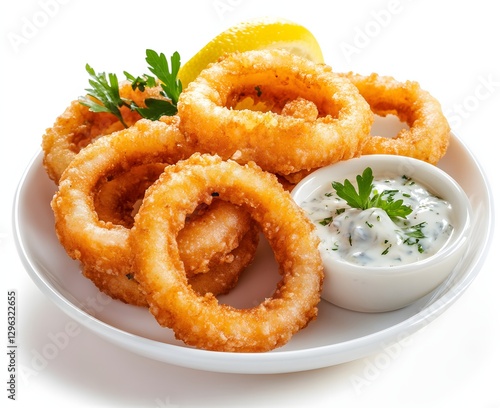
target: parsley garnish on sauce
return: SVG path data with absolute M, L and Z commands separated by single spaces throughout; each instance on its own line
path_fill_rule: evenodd
M 166 99 L 145 98 L 145 107 L 139 107 L 133 101 L 121 97 L 119 93 L 119 83 L 116 74 L 98 73 L 87 63 L 86 70 L 90 76 L 89 83 L 91 87 L 86 90 L 89 95 L 79 98 L 80 102 L 94 112 L 105 112 L 110 113 L 117 117 L 123 125 L 127 127 L 119 108 L 125 106 L 133 111 L 137 111 L 142 117 L 152 120 L 157 120 L 162 116 L 171 116 L 177 114 L 177 104 L 179 96 L 182 91 L 182 84 L 177 77 L 180 67 L 180 56 L 177 51 L 170 57 L 170 65 L 164 53 L 159 54 L 149 48 L 146 52 L 146 61 L 149 65 L 149 70 L 153 75 L 145 74 L 135 77 L 127 72 L 123 73 L 131 83 L 134 90 L 139 89 L 142 93 L 145 89 L 161 85 L 160 95 Z
M 345 200 L 350 207 L 365 210 L 371 208 L 379 208 L 385 211 L 390 218 L 399 217 L 404 218 L 412 212 L 412 208 L 404 204 L 403 199 L 395 200 L 394 197 L 398 190 L 386 190 L 379 193 L 374 189 L 373 181 L 374 179 L 371 168 L 367 167 L 361 175 L 357 175 L 356 179 L 358 191 L 350 181 L 346 179 L 343 184 L 338 182 L 332 182 L 332 186 L 339 197 Z
M 335 190 L 339 198 L 344 199 L 350 207 L 365 210 L 371 208 L 379 208 L 383 210 L 392 218 L 406 218 L 412 211 L 411 206 L 405 205 L 402 199 L 395 200 L 394 197 L 398 190 L 385 190 L 380 193 L 374 189 L 372 169 L 367 167 L 362 174 L 356 176 L 357 190 L 351 182 L 346 179 L 343 184 L 338 182 L 332 182 L 332 186 Z M 403 232 L 405 236 L 404 243 L 408 245 L 417 245 L 420 254 L 424 251 L 420 243 L 420 239 L 425 238 L 422 230 L 427 222 L 425 222 L 405 228 Z M 382 253 L 382 255 L 387 255 L 392 245 L 390 243 Z M 367 224 L 370 228 L 374 225 Z M 330 222 L 332 220 L 324 219 Z

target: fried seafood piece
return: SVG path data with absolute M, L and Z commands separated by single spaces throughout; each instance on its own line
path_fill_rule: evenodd
M 254 260 L 259 240 L 259 231 L 254 223 L 249 229 L 239 242 L 237 247 L 230 252 L 231 262 L 221 263 L 216 259 L 211 261 L 208 265 L 207 273 L 186 274 L 189 284 L 196 293 L 203 295 L 210 293 L 214 296 L 226 294 L 235 287 L 241 275 L 252 262 Z M 147 308 L 148 304 L 145 293 L 140 289 L 137 281 L 134 277 L 132 273 L 128 275 L 103 273 L 103 272 L 95 269 L 90 265 L 82 265 L 82 274 L 89 279 L 104 293 L 115 299 L 121 300 L 126 303 Z M 188 225 L 185 229 L 189 229 Z
M 259 236 L 260 232 L 255 223 L 252 223 L 245 235 L 241 239 L 237 247 L 229 254 L 231 257 L 230 261 L 221 263 L 219 259 L 213 258 L 208 265 L 208 271 L 205 273 L 190 274 L 186 272 L 189 284 L 198 294 L 202 296 L 209 293 L 214 296 L 226 294 L 235 287 L 243 271 L 251 264 L 255 257 L 259 240 Z M 179 239 L 178 244 L 180 248 Z
M 134 216 L 147 188 L 154 182 L 155 182 L 168 164 L 164 163 L 148 163 L 136 165 L 122 173 L 100 179 L 95 188 L 94 204 L 96 212 L 101 220 L 126 227 L 131 228 L 134 222 Z
M 127 219 L 121 207 L 112 218 L 110 214 L 117 208 L 117 201 L 123 200 L 132 203 L 142 199 L 145 190 L 158 175 L 158 162 L 161 167 L 188 157 L 193 153 L 193 147 L 187 144 L 179 130 L 177 117 L 165 117 L 158 121 L 140 120 L 132 127 L 100 138 L 80 151 L 71 162 L 60 179 L 59 189 L 54 196 L 51 203 L 54 212 L 56 233 L 62 245 L 70 257 L 81 262 L 84 275 L 91 279 L 103 291 L 127 303 L 132 303 L 144 297 L 136 292 L 139 288 L 132 282 L 134 274 L 132 262 L 133 254 L 129 239 L 131 225 L 118 219 Z M 179 236 L 181 251 L 189 273 L 209 273 L 210 267 L 228 265 L 234 261 L 234 252 L 253 225 L 248 212 L 224 202 L 218 202 L 209 208 L 197 208 L 190 216 L 190 220 Z M 108 191 L 109 185 L 122 188 L 117 194 Z M 97 196 L 99 204 L 97 208 L 105 214 L 102 218 L 95 206 Z
M 181 94 L 178 103 L 178 113 L 181 118 L 180 128 L 192 142 L 198 146 L 199 151 L 213 154 L 242 163 L 253 161 L 266 171 L 282 175 L 313 169 L 359 155 L 362 147 L 368 137 L 374 116 L 367 103 L 349 80 L 332 72 L 331 66 L 317 64 L 283 50 L 274 49 L 231 54 L 206 68 Z M 259 109 L 248 107 L 249 97 Z M 237 109 L 242 104 L 248 108 Z
M 403 122 L 408 123 L 409 129 L 403 129 L 393 138 L 375 135 L 368 139 L 362 150 L 362 154 L 392 154 L 413 157 L 436 165 L 447 151 L 450 137 L 450 127 L 447 120 L 442 111 L 440 103 L 428 92 L 422 89 L 418 83 L 413 81 L 400 82 L 389 76 L 381 76 L 374 73 L 368 76 L 351 73 L 343 74 L 356 86 L 375 114 L 380 116 L 395 115 Z
M 186 227 L 179 231 L 177 238 L 179 252 L 188 278 L 192 276 L 208 272 L 216 265 L 231 264 L 235 255 L 231 252 L 239 246 L 243 237 L 252 226 L 253 222 L 247 212 L 232 204 L 215 198 L 209 206 L 202 205 L 197 207 L 194 213 L 187 217 Z
M 123 124 L 114 115 L 104 112 L 95 113 L 75 99 L 56 120 L 52 127 L 48 128 L 42 138 L 43 164 L 50 178 L 57 184 L 64 170 L 79 151 L 100 136 L 107 135 L 124 128 Z M 147 98 L 160 98 L 159 93 L 160 88 L 146 88 L 144 92 L 133 90 L 130 82 L 123 82 L 120 87 L 120 96 L 133 102 L 139 106 L 144 106 Z M 130 126 L 141 118 L 139 114 L 123 106 L 120 110 L 126 124 Z
M 310 321 L 316 318 L 323 278 L 323 267 L 318 248 L 319 242 L 314 232 L 314 227 L 303 211 L 283 188 L 274 175 L 263 171 L 253 163 L 241 165 L 233 161 L 224 161 L 216 156 L 195 154 L 188 159 L 166 168 L 157 182 L 148 189 L 136 217 L 136 221 L 131 231 L 131 240 L 135 249 L 136 278 L 146 293 L 151 312 L 162 326 L 172 328 L 176 337 L 189 345 L 208 350 L 235 352 L 264 352 L 286 344 L 296 332 L 307 326 Z M 246 309 L 239 309 L 227 304 L 220 304 L 212 294 L 199 295 L 189 284 L 179 254 L 176 236 L 184 226 L 186 214 L 190 214 L 201 203 L 209 204 L 215 196 L 248 210 L 273 249 L 282 277 L 273 294 L 254 307 Z
M 180 231 L 177 238 L 181 257 L 188 276 L 209 271 L 209 265 L 228 263 L 232 262 L 233 256 L 231 252 L 238 246 L 241 239 L 250 227 L 250 218 L 248 214 L 242 214 L 242 210 L 229 203 L 215 199 L 210 206 L 201 205 L 188 217 L 186 228 Z M 163 171 L 167 164 L 163 163 L 148 163 L 133 167 L 111 178 L 106 177 L 96 191 L 94 198 L 94 206 L 100 220 L 129 228 L 133 227 L 135 214 L 148 187 L 155 182 Z

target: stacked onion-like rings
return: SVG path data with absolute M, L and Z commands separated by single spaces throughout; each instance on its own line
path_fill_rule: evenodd
M 186 273 L 190 285 L 195 292 L 201 295 L 211 293 L 216 296 L 228 293 L 231 289 L 235 287 L 242 272 L 253 261 L 257 248 L 259 240 L 258 229 L 253 223 L 249 229 L 239 242 L 239 245 L 228 254 L 232 257 L 231 262 L 221 263 L 217 260 L 210 262 L 207 266 L 208 271 L 205 273 L 194 273 L 190 274 Z M 145 294 L 139 287 L 137 281 L 134 277 L 113 273 L 103 272 L 95 268 L 91 265 L 82 265 L 82 271 L 83 275 L 92 281 L 99 290 L 113 298 L 129 304 L 143 307 L 147 307 L 148 303 Z M 190 229 L 189 224 L 186 224 L 185 229 Z M 210 231 L 203 231 L 208 235 Z
M 179 131 L 177 117 L 166 117 L 158 121 L 140 120 L 132 127 L 100 138 L 81 150 L 70 163 L 60 179 L 59 189 L 52 200 L 57 235 L 68 255 L 82 263 L 83 274 L 92 280 L 100 290 L 127 303 L 146 305 L 146 299 L 133 278 L 132 251 L 129 240 L 130 229 L 119 222 L 115 223 L 102 219 L 96 209 L 94 197 L 98 196 L 107 204 L 100 207 L 109 210 L 116 208 L 115 202 L 133 190 L 133 200 L 140 199 L 145 190 L 154 180 L 134 177 L 128 178 L 136 166 L 140 168 L 149 164 L 174 163 L 191 155 L 193 151 Z M 202 286 L 210 280 L 198 278 L 193 280 L 193 285 L 198 292 L 213 291 L 217 294 L 227 292 L 236 281 L 239 273 L 254 257 L 257 232 L 247 212 L 226 203 L 221 202 L 194 215 L 179 238 L 187 270 L 193 273 L 204 273 L 212 277 L 211 286 Z M 123 188 L 122 194 L 113 195 L 104 188 L 103 179 L 118 180 Z M 140 188 L 136 186 L 138 180 L 143 181 Z M 158 174 L 156 168 L 151 175 Z
M 412 81 L 400 82 L 391 77 L 374 74 L 367 76 L 352 73 L 348 73 L 344 75 L 357 87 L 361 94 L 369 104 L 373 112 L 381 117 L 390 114 L 396 115 L 403 122 L 408 123 L 409 129 L 403 129 L 393 138 L 375 135 L 368 139 L 362 150 L 362 154 L 393 154 L 413 157 L 435 165 L 443 157 L 448 148 L 450 136 L 450 127 L 443 113 L 439 102 L 428 92 L 422 89 L 418 83 Z
M 237 247 L 243 236 L 249 228 L 250 217 L 235 206 L 219 200 L 215 200 L 210 207 L 202 206 L 189 216 L 186 228 L 180 231 L 177 238 L 181 255 L 188 277 L 201 273 L 207 272 L 218 263 L 229 263 L 233 261 L 234 256 L 231 251 Z M 148 163 L 135 166 L 124 173 L 119 174 L 108 180 L 109 176 L 96 186 L 94 200 L 94 206 L 100 220 L 131 228 L 134 223 L 134 216 L 147 188 L 156 180 L 166 167 L 165 163 Z M 117 137 L 123 138 L 123 134 Z
M 159 180 L 148 189 L 137 215 L 131 236 L 134 247 L 137 279 L 147 294 L 150 310 L 160 324 L 172 328 L 176 336 L 187 344 L 209 350 L 243 352 L 257 352 L 270 350 L 286 343 L 292 335 L 305 326 L 316 317 L 323 277 L 323 268 L 318 249 L 319 240 L 313 233 L 314 228 L 302 211 L 273 175 L 263 171 L 252 163 L 243 166 L 233 161 L 224 161 L 215 156 L 195 154 L 188 159 L 166 168 Z M 179 253 L 176 237 L 184 225 L 186 215 L 191 213 L 200 203 L 210 204 L 214 195 L 246 209 L 257 223 L 273 249 L 282 278 L 273 295 L 255 307 L 248 309 L 237 309 L 229 305 L 221 304 L 210 292 L 201 297 L 189 286 Z
M 367 103 L 349 80 L 332 72 L 331 67 L 313 62 L 285 51 L 275 49 L 231 54 L 208 67 L 181 93 L 178 104 L 178 113 L 181 118 L 180 128 L 200 151 L 219 155 L 224 159 L 232 159 L 240 163 L 254 161 L 265 171 L 283 175 L 316 168 L 359 155 L 362 146 L 368 137 L 373 119 L 373 115 Z M 233 109 L 243 100 L 252 98 L 257 106 L 261 102 L 273 110 L 264 112 L 247 109 Z
M 53 126 L 47 129 L 42 139 L 42 148 L 44 152 L 43 164 L 50 178 L 57 184 L 63 172 L 79 151 L 98 137 L 123 129 L 123 125 L 113 114 L 102 112 L 97 113 L 91 111 L 75 99 L 56 120 Z M 147 88 L 144 92 L 132 89 L 130 82 L 125 82 L 120 85 L 120 96 L 133 102 L 139 106 L 143 106 L 146 98 L 160 98 L 159 88 Z M 125 123 L 130 126 L 142 117 L 124 106 L 120 109 Z

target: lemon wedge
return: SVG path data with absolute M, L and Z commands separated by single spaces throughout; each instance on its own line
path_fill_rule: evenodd
M 216 61 L 224 54 L 240 51 L 241 52 L 253 50 L 281 48 L 318 63 L 324 62 L 322 51 L 317 40 L 310 31 L 301 25 L 284 19 L 268 18 L 261 18 L 240 23 L 224 31 L 215 37 L 208 43 L 185 64 L 181 66 L 178 76 L 182 83 L 184 88 L 199 75 L 202 70 L 209 64 Z

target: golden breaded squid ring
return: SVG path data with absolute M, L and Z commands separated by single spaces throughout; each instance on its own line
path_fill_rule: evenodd
M 263 171 L 252 163 L 243 166 L 233 161 L 223 161 L 217 156 L 195 154 L 188 159 L 167 168 L 156 183 L 149 188 L 138 212 L 131 236 L 135 251 L 136 278 L 146 293 L 151 312 L 161 325 L 172 328 L 177 338 L 190 345 L 209 350 L 241 352 L 259 352 L 271 350 L 288 342 L 294 333 L 305 327 L 316 316 L 323 278 L 323 267 L 318 248 L 319 240 L 314 234 L 314 228 L 301 209 L 279 183 L 274 175 Z M 273 295 L 255 307 L 247 309 L 239 309 L 221 303 L 209 293 L 201 297 L 189 286 L 179 253 L 175 236 L 184 227 L 185 215 L 191 213 L 198 204 L 211 202 L 214 194 L 221 198 L 246 209 L 257 223 L 273 249 L 282 277 Z
M 248 231 L 240 240 L 238 245 L 230 254 L 232 258 L 230 262 L 222 263 L 217 259 L 212 259 L 208 265 L 208 272 L 204 273 L 187 274 L 189 284 L 198 294 L 203 295 L 210 293 L 215 296 L 228 293 L 231 289 L 235 287 L 241 274 L 244 270 L 254 259 L 259 241 L 259 231 L 256 225 L 253 223 Z
M 135 166 L 120 174 L 115 175 L 111 178 L 107 176 L 96 188 L 96 192 L 94 198 L 94 203 L 95 209 L 101 220 L 131 228 L 134 222 L 134 217 L 137 207 L 140 203 L 147 188 L 155 181 L 164 170 L 166 163 L 149 163 Z
M 252 225 L 248 231 L 241 239 L 238 246 L 229 253 L 232 257 L 231 261 L 226 263 L 221 263 L 216 260 L 209 263 L 207 273 L 201 273 L 193 274 L 188 277 L 188 281 L 190 285 L 198 294 L 203 295 L 210 292 L 215 296 L 226 294 L 235 287 L 241 274 L 245 269 L 253 260 L 255 256 L 259 239 L 259 232 L 255 225 Z M 126 303 L 144 307 L 148 306 L 146 295 L 140 289 L 136 278 L 120 275 L 105 273 L 95 269 L 90 265 L 82 265 L 82 274 L 89 279 L 104 293 L 115 299 L 118 299 Z
M 403 129 L 393 138 L 375 135 L 368 139 L 362 150 L 362 154 L 392 154 L 413 157 L 436 165 L 447 151 L 450 137 L 450 128 L 447 120 L 443 113 L 439 102 L 416 82 L 409 81 L 399 82 L 392 77 L 373 74 L 367 76 L 351 73 L 344 74 L 357 87 L 361 94 L 369 104 L 373 112 L 381 117 L 390 114 L 396 115 L 403 122 L 408 123 L 409 129 Z
M 369 134 L 373 118 L 368 105 L 350 81 L 332 72 L 331 68 L 323 64 L 317 64 L 283 50 L 274 49 L 231 54 L 208 67 L 181 93 L 178 104 L 178 113 L 181 118 L 180 127 L 188 139 L 197 144 L 199 151 L 216 154 L 225 159 L 232 159 L 240 163 L 254 161 L 265 171 L 283 175 L 316 168 L 359 155 L 361 148 Z M 252 98 L 256 106 L 265 105 L 269 110 L 236 109 L 239 103 Z
M 189 218 L 185 228 L 179 232 L 177 239 L 184 266 L 189 277 L 195 274 L 208 272 L 216 263 L 225 264 L 231 263 L 233 256 L 231 252 L 238 246 L 243 236 L 249 228 L 250 218 L 248 214 L 244 214 L 239 208 L 229 203 L 219 200 L 214 200 L 210 206 L 200 206 Z M 133 227 L 135 214 L 148 187 L 156 181 L 167 165 L 163 163 L 148 163 L 132 167 L 128 171 L 118 174 L 110 179 L 106 177 L 101 186 L 97 188 L 94 198 L 94 208 L 101 220 L 129 228 Z
M 54 212 L 56 233 L 62 245 L 70 257 L 81 262 L 84 275 L 91 279 L 98 288 L 112 296 L 127 303 L 139 304 L 145 296 L 138 292 L 138 286 L 129 280 L 133 279 L 132 250 L 129 240 L 130 229 L 123 225 L 117 224 L 101 219 L 95 207 L 94 199 L 101 179 L 118 175 L 124 171 L 151 163 L 174 163 L 191 155 L 192 149 L 185 141 L 178 129 L 178 117 L 165 117 L 158 121 L 140 120 L 132 127 L 100 138 L 80 151 L 71 162 L 61 177 L 59 188 L 51 203 Z M 241 239 L 251 227 L 252 223 L 249 215 L 239 208 L 229 212 L 215 206 L 199 218 L 202 226 L 194 222 L 198 231 L 206 230 L 197 240 L 193 238 L 188 224 L 184 246 L 190 245 L 195 248 L 186 248 L 186 264 L 190 272 L 207 272 L 209 263 L 215 255 L 220 257 L 218 263 L 231 263 L 232 259 L 225 258 L 239 245 Z M 107 286 L 107 282 L 115 282 L 120 279 L 123 285 Z M 207 248 L 210 239 L 213 244 L 213 249 Z

